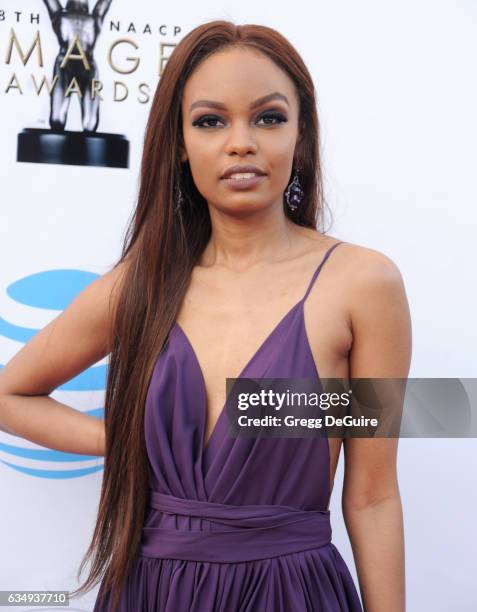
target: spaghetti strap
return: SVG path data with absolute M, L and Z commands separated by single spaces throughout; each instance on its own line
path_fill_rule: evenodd
M 320 263 L 314 273 L 307 289 L 302 299 L 303 303 L 305 301 L 311 289 L 323 266 L 333 250 L 340 244 L 341 244 L 345 241 L 338 241 L 328 249 L 325 255 Z

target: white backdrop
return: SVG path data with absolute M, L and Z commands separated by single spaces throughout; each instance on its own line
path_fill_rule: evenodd
M 16 162 L 16 136 L 24 127 L 48 127 L 49 97 L 35 94 L 30 75 L 50 78 L 58 46 L 44 5 L 40 0 L 8 1 L 0 7 L 1 205 L 0 209 L 0 364 L 6 363 L 28 338 L 28 330 L 40 329 L 60 311 L 63 297 L 50 273 L 65 269 L 73 292 L 87 277 L 86 273 L 102 274 L 118 257 L 123 232 L 136 195 L 143 130 L 150 104 L 138 102 L 140 82 L 148 83 L 151 96 L 157 82 L 161 42 L 173 44 L 197 24 L 216 18 L 272 26 L 287 36 L 300 52 L 313 75 L 318 96 L 327 197 L 336 220 L 329 233 L 345 240 L 379 250 L 395 260 L 404 277 L 413 321 L 413 357 L 410 377 L 476 377 L 475 266 L 476 190 L 471 170 L 475 165 L 477 89 L 475 78 L 477 4 L 469 0 L 380 2 L 373 0 L 296 1 L 271 3 L 216 1 L 159 4 L 141 1 L 113 0 L 94 52 L 104 87 L 98 131 L 124 134 L 130 142 L 130 168 L 118 169 Z M 40 447 L 0 431 L 0 484 L 3 495 L 0 525 L 0 590 L 27 589 L 71 590 L 77 586 L 75 575 L 92 533 L 102 475 L 102 458 L 81 459 L 54 454 L 34 454 Z M 399 474 L 405 517 L 408 612 L 471 612 L 477 608 L 476 572 L 477 440 L 405 440 L 400 441 Z M 101 408 L 105 389 L 87 382 L 53 392 L 53 397 L 83 411 Z M 343 463 L 340 459 L 332 500 L 333 539 L 357 579 L 340 507 Z M 115 74 L 106 61 L 109 45 L 120 36 L 134 40 L 140 48 L 117 50 L 117 61 L 125 66 L 128 54 L 140 57 L 139 69 L 131 75 Z M 35 53 L 24 67 L 15 50 L 10 64 L 5 59 L 11 27 L 26 51 L 39 30 L 45 66 L 37 66 Z M 57 295 L 56 303 L 43 304 L 31 278 L 38 278 Z M 113 80 L 125 82 L 130 93 L 124 102 L 113 101 Z M 69 609 L 92 610 L 96 589 L 81 600 L 73 600 Z M 80 130 L 78 104 L 73 100 L 66 128 Z M 22 89 L 5 90 L 14 72 Z M 120 21 L 120 32 L 110 31 L 110 21 Z M 24 285 L 16 292 L 8 289 L 23 279 Z M 141 33 L 148 23 L 153 34 Z

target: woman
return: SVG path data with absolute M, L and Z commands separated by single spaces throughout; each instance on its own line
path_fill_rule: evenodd
M 267 27 L 216 21 L 196 27 L 176 46 L 157 87 L 146 130 L 138 201 L 119 262 L 112 270 L 90 285 L 57 319 L 38 334 L 5 368 L 2 385 L 2 427 L 69 452 L 106 455 L 97 525 L 85 559 L 94 556 L 91 571 L 81 593 L 103 579 L 94 610 L 229 611 L 357 611 L 363 609 L 348 568 L 332 541 L 328 506 L 342 439 L 336 438 L 248 438 L 228 436 L 225 425 L 225 379 L 240 377 L 407 377 L 410 359 L 410 317 L 401 275 L 392 260 L 377 251 L 338 240 L 322 231 L 323 200 L 318 121 L 312 80 L 299 54 L 282 35 Z M 367 612 L 404 611 L 404 557 L 402 514 L 396 474 L 396 439 L 347 438 L 344 443 L 345 467 L 343 510 L 356 562 L 362 601 Z M 43 396 L 108 353 L 110 357 L 105 404 L 105 435 L 91 419 Z M 43 406 L 43 415 L 29 413 L 29 430 L 19 422 L 29 400 Z M 48 345 L 48 361 L 39 358 Z

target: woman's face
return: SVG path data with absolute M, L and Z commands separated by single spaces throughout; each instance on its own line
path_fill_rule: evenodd
M 255 211 L 271 205 L 282 206 L 284 192 L 290 179 L 298 136 L 299 102 L 292 79 L 264 54 L 243 48 L 234 48 L 217 52 L 202 63 L 187 80 L 182 101 L 183 134 L 185 149 L 180 157 L 182 161 L 188 160 L 193 178 L 197 188 L 210 205 L 229 212 Z M 264 174 L 255 185 L 245 186 L 222 178 L 226 170 L 232 166 L 250 165 L 258 167 Z M 267 95 L 271 98 L 259 101 Z

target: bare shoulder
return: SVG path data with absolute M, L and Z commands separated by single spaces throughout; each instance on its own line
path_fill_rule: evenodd
M 402 275 L 397 265 L 393 259 L 384 253 L 368 247 L 352 243 L 330 235 L 326 235 L 315 241 L 318 245 L 314 248 L 321 257 L 331 251 L 325 266 L 324 275 L 327 283 L 333 286 L 334 295 L 347 296 L 350 307 L 363 292 L 369 297 L 378 290 L 394 289 L 396 291 L 404 291 L 404 285 Z
M 120 293 L 131 262 L 129 257 L 117 263 L 109 270 L 95 280 L 78 295 L 68 308 L 73 309 L 71 315 L 87 319 L 92 323 L 94 322 L 98 336 L 102 341 L 101 354 L 105 357 L 112 349 L 112 327 Z
M 359 286 L 363 283 L 371 283 L 386 280 L 389 282 L 402 282 L 402 275 L 396 263 L 389 256 L 382 252 L 368 247 L 333 238 L 330 241 L 330 247 L 335 243 L 342 242 L 333 254 L 334 259 L 339 260 L 339 268 L 344 274 L 349 275 L 349 279 L 353 286 Z
M 346 282 L 347 292 L 350 298 L 350 304 L 355 311 L 370 307 L 371 303 L 375 301 L 383 306 L 390 301 L 394 301 L 399 295 L 402 299 L 405 295 L 404 279 L 398 265 L 391 257 L 380 251 L 367 247 L 350 243 L 344 243 L 336 250 L 341 252 L 336 254 L 340 259 L 340 266 L 342 273 L 346 275 Z
M 353 340 L 353 347 L 350 357 L 351 370 L 354 376 L 371 376 L 394 377 L 407 376 L 411 355 L 411 316 L 403 278 L 400 269 L 391 257 L 375 249 L 344 242 L 336 251 L 336 264 L 340 263 L 341 273 L 345 275 L 346 289 L 346 303 Z
M 0 394 L 37 395 L 48 394 L 109 354 L 111 349 L 113 313 L 116 307 L 121 282 L 129 265 L 128 261 L 124 260 L 96 279 L 80 292 L 61 313 L 37 333 L 10 359 L 2 370 L 0 378 Z
M 357 283 L 375 280 L 383 277 L 399 279 L 401 275 L 397 265 L 389 256 L 375 249 L 350 242 L 329 234 L 320 234 L 309 228 L 300 228 L 301 233 L 313 244 L 312 249 L 319 254 L 323 254 L 332 249 L 332 256 L 327 263 L 327 267 L 333 267 L 333 275 L 341 273 L 348 276 Z M 337 245 L 336 249 L 332 248 Z
M 327 270 L 326 275 L 329 281 L 346 301 L 350 317 L 353 310 L 370 307 L 370 301 L 388 301 L 394 299 L 398 293 L 403 297 L 405 293 L 403 276 L 396 262 L 386 254 L 375 249 L 330 237 L 328 243 L 324 245 L 327 250 L 334 245 L 340 243 L 332 252 L 326 266 Z

